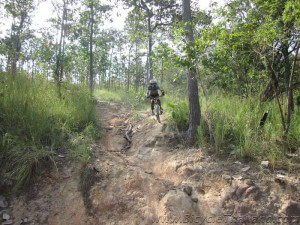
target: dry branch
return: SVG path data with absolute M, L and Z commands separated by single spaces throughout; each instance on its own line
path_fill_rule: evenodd
M 124 138 L 130 143 L 132 142 L 131 138 L 132 134 L 132 128 L 133 128 L 132 124 L 128 124 L 130 125 L 128 126 L 125 132 Z

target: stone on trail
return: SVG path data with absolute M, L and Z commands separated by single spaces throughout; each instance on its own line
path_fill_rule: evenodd
M 252 167 L 248 166 L 241 169 L 242 172 L 246 172 L 250 170 L 250 168 Z
M 6 220 L 8 221 L 2 222 L 2 225 L 9 225 L 13 224 L 13 221 L 11 220 Z
M 263 168 L 268 168 L 269 166 L 269 161 L 262 161 L 261 164 L 261 166 L 265 167 Z
M 194 197 L 193 199 L 192 197 L 192 201 L 196 203 L 198 202 L 198 198 Z
M 8 207 L 8 204 L 5 197 L 1 195 L 0 196 L 0 206 L 1 208 L 5 208 Z
M 183 186 L 183 190 L 187 195 L 191 196 L 192 192 L 192 187 L 190 186 L 185 186 L 187 185 Z
M 224 180 L 229 181 L 233 178 L 229 175 L 223 174 L 222 177 Z
M 279 174 L 278 173 L 274 179 L 275 182 L 281 184 L 282 185 L 286 184 L 286 180 L 284 175 Z
M 185 218 L 186 214 L 193 215 L 202 216 L 197 205 L 192 199 L 192 198 L 187 195 L 183 191 L 179 190 L 171 190 L 161 199 L 160 204 L 160 209 L 158 212 L 158 217 L 170 217 L 174 218 L 175 215 L 178 218 Z
M 244 178 L 240 175 L 235 175 L 231 177 L 234 179 L 237 180 L 242 180 Z
M 10 219 L 10 215 L 6 213 L 3 213 L 2 218 L 5 220 L 9 220 Z
M 153 174 L 153 172 L 149 170 L 146 170 L 145 173 L 149 174 Z

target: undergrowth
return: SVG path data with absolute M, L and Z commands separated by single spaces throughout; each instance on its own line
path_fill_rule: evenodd
M 203 99 L 200 100 L 202 113 L 201 120 L 201 124 L 198 128 L 197 143 L 201 146 L 213 145 L 217 152 L 223 152 L 234 155 L 238 158 L 247 159 L 254 159 L 265 158 L 270 161 L 273 166 L 281 164 L 285 158 L 285 153 L 288 149 L 297 152 L 300 148 L 300 110 L 296 108 L 293 115 L 287 143 L 282 143 L 282 126 L 278 107 L 275 102 L 270 102 L 261 104 L 256 97 L 243 98 L 231 95 L 224 95 L 220 94 L 213 94 L 209 96 L 208 109 Z M 177 99 L 167 98 L 165 105 L 168 116 L 169 123 L 175 128 L 180 131 L 185 131 L 188 127 L 188 105 L 186 99 Z M 210 142 L 208 124 L 208 114 L 211 122 L 214 141 L 213 143 Z M 269 114 L 263 127 L 259 126 L 260 121 L 265 113 Z
M 41 167 L 55 165 L 55 158 L 61 151 L 86 163 L 90 153 L 89 147 L 90 141 L 100 135 L 95 125 L 95 114 L 91 96 L 87 88 L 81 86 L 64 83 L 62 85 L 62 95 L 60 99 L 55 83 L 46 80 L 42 78 L 38 78 L 33 81 L 24 75 L 20 75 L 14 78 L 4 74 L 1 78 L 0 88 L 1 92 L 0 97 L 0 160 L 0 175 L 2 184 L 10 184 L 15 190 L 28 183 L 37 170 Z
M 122 89 L 115 90 L 101 89 L 97 89 L 95 92 L 95 97 L 103 101 L 122 102 L 126 103 L 130 107 L 135 110 L 140 110 L 145 109 L 148 105 L 149 104 L 145 97 L 146 90 L 141 90 L 141 89 L 137 91 L 132 90 L 128 91 L 128 92 Z

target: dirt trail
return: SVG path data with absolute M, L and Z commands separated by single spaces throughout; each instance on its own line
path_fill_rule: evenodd
M 129 109 L 121 103 L 98 102 L 97 107 L 98 116 L 103 128 L 103 138 L 93 146 L 93 158 L 87 169 L 80 175 L 80 169 L 73 164 L 66 165 L 58 172 L 49 174 L 48 177 L 33 187 L 33 196 L 28 197 L 21 196 L 13 200 L 11 206 L 15 221 L 19 221 L 23 218 L 28 218 L 28 224 L 49 224 L 53 225 L 84 224 L 135 224 L 139 225 L 158 224 L 254 224 L 254 220 L 262 225 L 268 218 L 269 224 L 275 224 L 280 217 L 285 218 L 287 224 L 300 224 L 300 198 L 299 194 L 300 186 L 299 178 L 290 175 L 285 171 L 276 171 L 285 175 L 279 176 L 271 173 L 269 169 L 251 165 L 250 168 L 240 162 L 224 161 L 218 160 L 200 149 L 183 149 L 179 147 L 182 141 L 173 133 L 168 130 L 166 124 L 159 124 L 150 117 L 148 113 L 140 112 L 137 118 L 132 118 Z M 129 124 L 133 124 L 133 134 L 131 144 L 124 137 L 124 133 Z

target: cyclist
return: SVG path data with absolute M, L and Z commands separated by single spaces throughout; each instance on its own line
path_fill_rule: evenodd
M 147 90 L 147 91 L 146 95 L 148 99 L 149 97 L 151 101 L 151 105 L 152 115 L 154 115 L 154 101 L 151 100 L 154 98 L 159 98 L 159 92 L 157 91 L 161 91 L 161 96 L 164 96 L 164 91 L 160 89 L 160 87 L 156 80 L 150 80 Z M 158 99 L 158 103 L 160 107 L 161 111 L 160 113 L 162 114 L 163 112 L 163 108 L 162 110 L 160 99 Z

